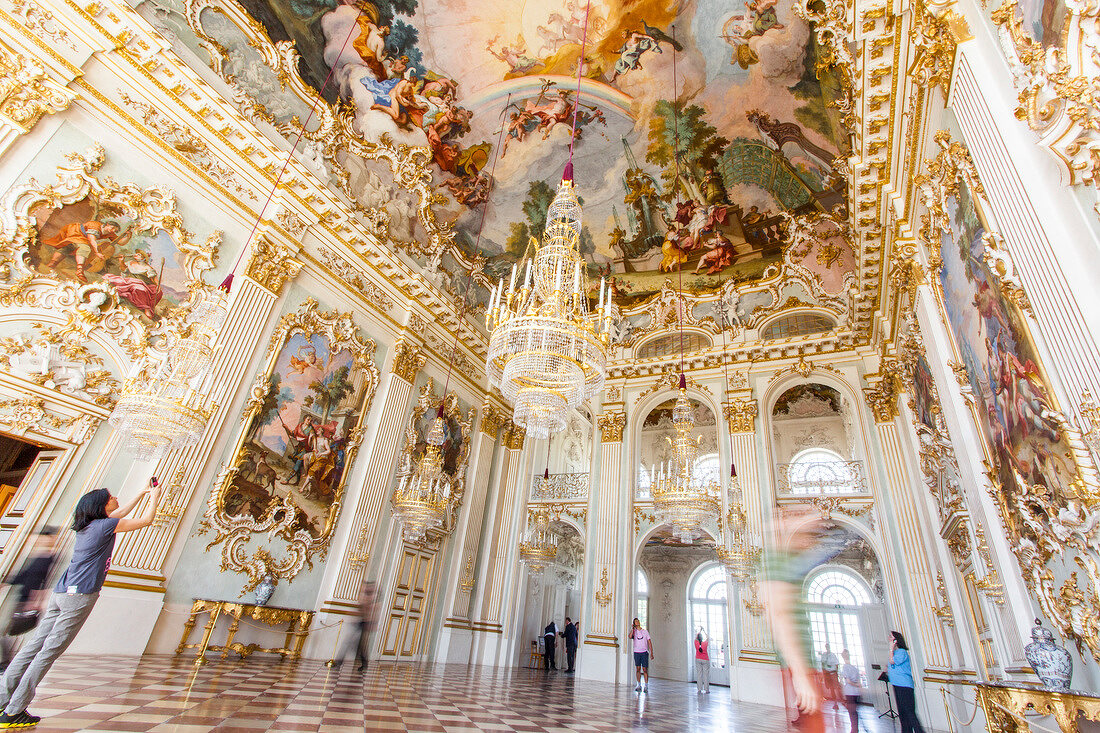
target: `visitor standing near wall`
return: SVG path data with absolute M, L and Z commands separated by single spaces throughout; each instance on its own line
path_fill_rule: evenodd
M 364 672 L 368 664 L 369 639 L 376 622 L 376 599 L 377 595 L 376 584 L 372 581 L 363 581 L 360 586 L 360 592 L 358 597 L 359 613 L 359 620 L 357 626 L 357 634 L 350 636 L 340 657 L 336 664 L 339 666 L 347 656 L 354 656 L 357 663 L 356 672 Z
M 632 650 L 636 669 L 636 683 L 635 691 L 648 693 L 649 665 L 653 658 L 652 647 L 652 641 L 649 633 L 643 628 L 639 618 L 634 617 L 629 637 L 632 643 L 627 647 Z
M 890 631 L 890 640 L 893 658 L 887 669 L 889 682 L 894 688 L 895 699 L 897 703 L 902 733 L 925 733 L 917 715 L 911 661 L 907 645 L 903 635 L 896 631 Z
M 697 689 L 700 694 L 704 693 L 709 694 L 710 660 L 708 650 L 709 641 L 705 636 L 704 630 L 701 627 L 696 636 L 694 644 L 695 648 L 695 669 Z
M 99 596 L 110 562 L 117 534 L 142 529 L 152 523 L 157 511 L 161 490 L 155 478 L 151 478 L 148 490 L 142 492 L 124 507 L 120 507 L 117 499 L 106 489 L 92 490 L 80 498 L 74 512 L 72 528 L 76 533 L 73 552 L 69 565 L 55 587 L 46 610 L 33 637 L 17 654 L 0 680 L 0 704 L 5 707 L 0 717 L 0 728 L 26 728 L 37 724 L 40 718 L 29 713 L 27 708 L 34 695 L 38 684 L 54 662 L 67 648 L 87 618 Z M 142 516 L 136 519 L 126 518 L 148 493 L 149 500 Z
M 848 649 L 843 649 L 842 654 L 843 663 L 840 668 L 840 677 L 845 703 L 850 719 L 850 733 L 857 733 L 858 725 L 858 706 L 860 698 L 860 692 L 862 688 L 861 677 L 858 669 L 850 663 L 850 655 Z
M 565 618 L 566 624 L 564 631 L 560 632 L 560 636 L 564 637 L 567 657 L 567 668 L 566 673 L 575 673 L 575 660 L 578 643 L 579 627 L 579 620 L 575 623 L 568 617 Z
M 544 628 L 544 665 L 546 671 L 557 670 L 555 655 L 556 648 L 557 628 L 555 622 L 553 620 Z
M 830 645 L 826 642 L 821 658 L 821 668 L 823 676 L 826 698 L 834 701 L 834 709 L 839 709 L 840 691 L 838 677 L 839 660 L 835 654 L 831 652 Z

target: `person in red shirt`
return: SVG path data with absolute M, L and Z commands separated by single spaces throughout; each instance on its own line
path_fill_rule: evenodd
M 709 684 L 710 662 L 708 648 L 709 640 L 704 636 L 704 631 L 701 626 L 694 641 L 695 651 L 695 673 L 698 692 L 709 694 Z

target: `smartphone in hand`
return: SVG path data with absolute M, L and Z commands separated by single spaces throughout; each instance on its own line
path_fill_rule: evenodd
M 155 487 L 159 486 L 159 482 L 157 478 L 154 475 L 150 480 L 151 486 Z

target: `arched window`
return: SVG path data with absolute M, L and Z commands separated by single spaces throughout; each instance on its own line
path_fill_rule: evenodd
M 814 313 L 808 313 L 804 312 L 778 318 L 764 327 L 761 335 L 763 340 L 770 340 L 821 333 L 832 330 L 835 326 L 835 322 L 830 318 Z
M 863 482 L 858 463 L 846 461 L 835 452 L 822 448 L 806 448 L 798 453 L 790 462 L 781 468 L 779 491 L 795 495 L 863 493 Z
M 693 640 L 700 627 L 704 629 L 709 640 L 708 649 L 712 667 L 722 668 L 726 667 L 727 613 L 727 584 L 725 574 L 721 566 L 715 563 L 703 566 L 697 573 L 689 589 L 689 604 L 692 627 L 689 636 Z
M 649 592 L 648 581 L 643 571 L 639 568 L 636 573 L 636 582 L 635 593 L 636 605 L 635 614 L 641 621 L 644 628 L 649 628 L 648 610 L 649 602 Z
M 865 581 L 853 572 L 834 566 L 824 566 L 808 578 L 804 586 L 816 663 L 820 667 L 821 656 L 827 647 L 840 660 L 842 650 L 849 650 L 851 663 L 862 673 L 866 667 L 863 642 L 859 627 L 858 607 L 874 602 L 870 589 Z
M 681 350 L 681 334 L 675 333 L 657 337 L 639 346 L 636 352 L 636 358 L 641 359 L 679 354 Z M 712 345 L 710 339 L 703 335 L 689 332 L 683 335 L 683 353 L 689 353 L 708 348 Z

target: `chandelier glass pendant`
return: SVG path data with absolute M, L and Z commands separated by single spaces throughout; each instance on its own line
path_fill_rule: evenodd
M 446 518 L 452 492 L 451 479 L 443 470 L 443 448 L 445 441 L 443 409 L 442 405 L 426 437 L 426 447 L 414 470 L 408 458 L 399 476 L 399 482 L 392 499 L 393 512 L 402 525 L 404 539 L 411 543 L 421 542 L 429 530 L 442 526 Z
M 581 208 L 573 186 L 571 166 L 567 166 L 566 173 L 549 208 L 543 240 L 533 259 L 525 262 L 523 278 L 517 289 L 518 263 L 513 266 L 507 290 L 502 279 L 491 294 L 486 325 L 491 333 L 487 366 L 490 385 L 499 387 L 505 399 L 514 406 L 513 422 L 524 427 L 528 436 L 542 439 L 565 428 L 568 411 L 581 405 L 600 390 L 604 381 L 610 326 L 610 300 L 607 282 L 601 281 L 596 313 L 588 313 L 588 281 L 578 243 L 581 230 Z
M 549 513 L 540 510 L 535 514 L 525 540 L 520 544 L 519 551 L 520 560 L 526 565 L 532 574 L 538 575 L 554 560 L 557 554 L 556 538 L 550 527 Z
M 691 435 L 695 425 L 692 406 L 686 395 L 686 378 L 681 374 L 679 392 L 673 411 L 674 437 L 668 438 L 672 452 L 672 459 L 658 470 L 655 465 L 652 469 L 653 481 L 651 490 L 655 512 L 661 521 L 670 524 L 683 543 L 690 544 L 694 533 L 701 529 L 703 522 L 718 514 L 720 506 L 720 489 L 717 481 L 699 479 L 693 472 L 701 437 Z
M 755 534 L 749 530 L 741 492 L 736 482 L 736 472 L 731 468 L 731 479 L 734 483 L 730 498 L 730 506 L 727 516 L 727 528 L 730 545 L 719 545 L 716 549 L 719 560 L 734 580 L 742 583 L 753 577 L 757 568 L 762 552 L 758 539 Z
M 197 443 L 217 405 L 208 403 L 205 390 L 193 388 L 193 383 L 205 377 L 213 362 L 216 338 L 226 316 L 226 293 L 220 288 L 204 295 L 190 310 L 186 321 L 168 341 L 168 357 L 160 370 L 151 377 L 141 374 L 126 381 L 108 422 L 126 436 L 122 446 L 140 460 L 150 460 L 169 450 L 183 448 Z

